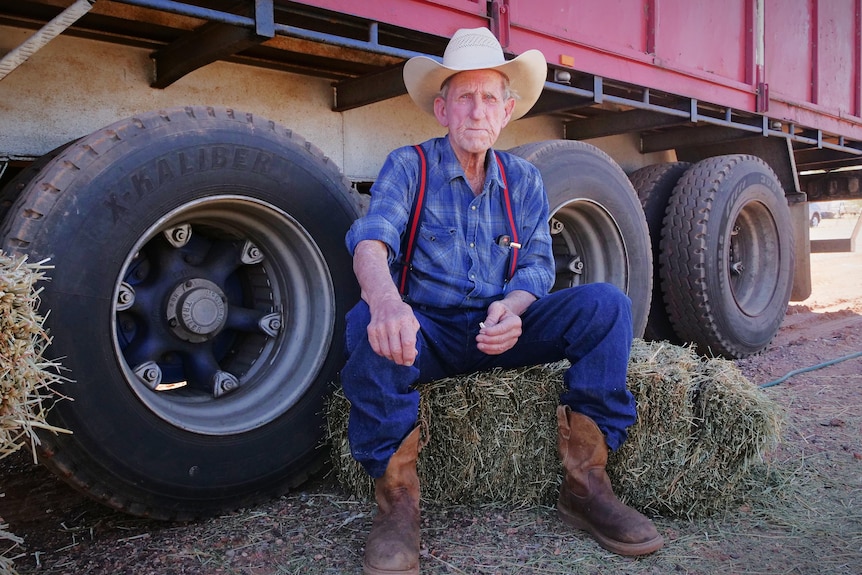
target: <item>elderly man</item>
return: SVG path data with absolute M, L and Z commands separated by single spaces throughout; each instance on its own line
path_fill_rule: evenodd
M 610 284 L 591 284 L 548 293 L 553 284 L 554 266 L 548 222 L 548 203 L 538 171 L 524 159 L 491 149 L 504 126 L 525 114 L 540 96 L 548 68 L 542 55 L 533 49 L 507 62 L 498 41 L 486 28 L 456 31 L 446 49 L 442 64 L 425 57 L 411 58 L 404 67 L 404 81 L 414 102 L 447 129 L 448 135 L 390 153 L 374 185 L 368 214 L 356 221 L 346 237 L 363 298 L 347 315 L 346 343 L 348 358 L 340 378 L 351 407 L 348 431 L 352 454 L 374 479 L 378 510 L 365 550 L 364 570 L 368 575 L 418 573 L 420 544 L 419 485 L 416 466 L 419 444 L 417 385 L 447 376 L 498 367 L 515 367 L 569 359 L 572 365 L 564 375 L 566 389 L 557 412 L 560 453 L 565 473 L 557 507 L 560 517 L 571 526 L 588 531 L 604 548 L 623 555 L 649 554 L 662 546 L 662 538 L 648 519 L 616 499 L 605 471 L 608 449 L 619 448 L 636 416 L 634 399 L 626 387 L 626 371 L 632 336 L 630 300 Z

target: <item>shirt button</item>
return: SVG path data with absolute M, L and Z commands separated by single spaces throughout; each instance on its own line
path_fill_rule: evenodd
M 471 210 L 475 211 L 477 208 L 474 204 L 472 207 L 471 205 Z
M 476 247 L 474 246 L 476 245 L 472 242 L 468 245 L 472 248 Z
M 471 280 L 475 280 L 475 274 L 471 274 L 470 277 Z

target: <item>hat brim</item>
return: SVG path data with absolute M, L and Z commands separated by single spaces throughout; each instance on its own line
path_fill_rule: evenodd
M 434 101 L 446 79 L 460 72 L 477 69 L 487 69 L 499 71 L 509 78 L 511 88 L 516 91 L 519 97 L 516 101 L 511 120 L 517 120 L 526 114 L 536 102 L 541 94 L 547 76 L 547 64 L 543 54 L 538 50 L 528 50 L 512 60 L 495 66 L 459 69 L 445 66 L 432 58 L 421 56 L 411 58 L 404 64 L 403 79 L 409 95 L 420 108 L 429 114 L 434 115 Z

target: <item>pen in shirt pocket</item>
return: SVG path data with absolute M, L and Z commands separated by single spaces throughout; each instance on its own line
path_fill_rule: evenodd
M 501 235 L 496 238 L 495 242 L 502 247 L 507 247 L 511 249 L 519 249 L 523 246 L 519 243 L 515 242 L 514 243 L 509 235 Z

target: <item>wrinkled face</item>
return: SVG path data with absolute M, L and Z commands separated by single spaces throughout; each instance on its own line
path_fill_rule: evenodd
M 441 125 L 448 128 L 450 141 L 456 153 L 460 158 L 463 154 L 484 154 L 496 141 L 502 129 L 509 121 L 516 102 L 513 98 L 505 98 L 504 75 L 492 70 L 462 71 L 449 79 L 445 98 L 438 97 L 434 103 L 435 115 Z

